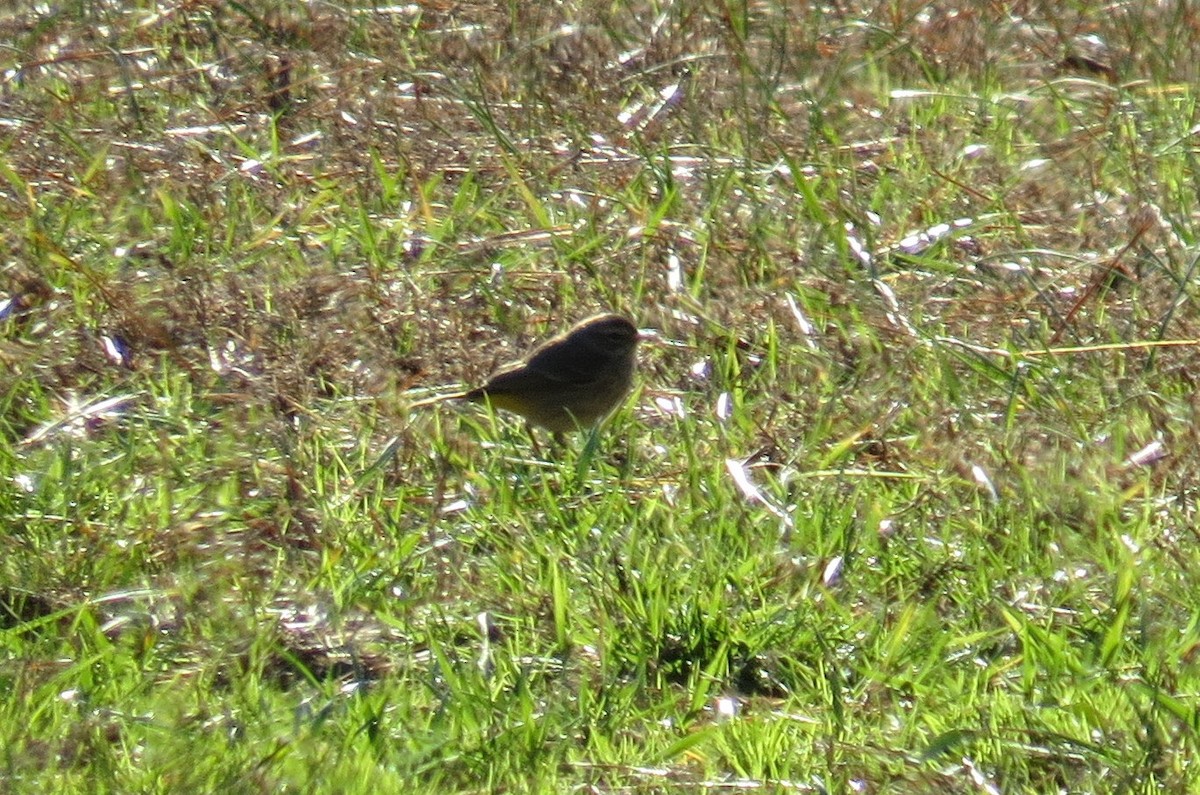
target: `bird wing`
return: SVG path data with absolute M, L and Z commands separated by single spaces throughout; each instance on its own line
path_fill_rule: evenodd
M 602 353 L 598 355 L 595 349 L 585 344 L 549 345 L 535 352 L 525 363 L 525 369 L 540 374 L 549 381 L 584 386 L 597 378 L 603 370 L 605 364 Z

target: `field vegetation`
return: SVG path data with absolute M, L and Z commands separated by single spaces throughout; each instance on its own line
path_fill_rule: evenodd
M 1194 3 L 703 0 L 326 2 L 60 1 L 6 3 L 0 17 L 0 792 L 291 793 L 465 792 L 1183 793 L 1200 791 L 1200 551 L 1198 481 L 1200 12 Z M 555 440 L 476 406 L 410 404 L 484 375 L 575 320 L 612 309 L 649 329 L 634 393 L 597 434 Z

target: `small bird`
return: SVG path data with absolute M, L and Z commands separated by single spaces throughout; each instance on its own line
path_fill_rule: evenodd
M 636 363 L 636 347 L 642 337 L 629 319 L 616 314 L 602 314 L 581 321 L 565 332 L 542 343 L 523 360 L 503 367 L 476 388 L 419 402 L 415 405 L 454 399 L 483 403 L 521 415 L 532 424 L 543 427 L 556 435 L 596 425 L 618 406 L 631 389 Z

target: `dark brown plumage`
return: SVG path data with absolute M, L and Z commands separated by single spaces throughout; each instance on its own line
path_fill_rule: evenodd
M 641 335 L 631 321 L 617 314 L 603 314 L 585 320 L 537 347 L 524 360 L 504 367 L 480 386 L 456 396 L 476 402 L 485 402 L 495 407 L 522 415 L 529 421 L 557 434 L 595 425 L 615 409 L 630 391 L 636 364 L 636 347 Z

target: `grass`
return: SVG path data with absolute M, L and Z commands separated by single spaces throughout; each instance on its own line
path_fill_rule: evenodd
M 0 790 L 15 792 L 1188 792 L 1196 790 L 1200 629 L 1196 543 L 1197 196 L 1194 10 L 1186 4 L 714 3 L 589 4 L 19 3 L 3 12 L 0 113 L 0 620 Z M 570 322 L 604 308 L 627 312 L 660 338 L 642 347 L 639 387 L 594 440 L 534 444 L 512 419 L 471 408 L 410 410 L 411 396 L 480 377 Z

